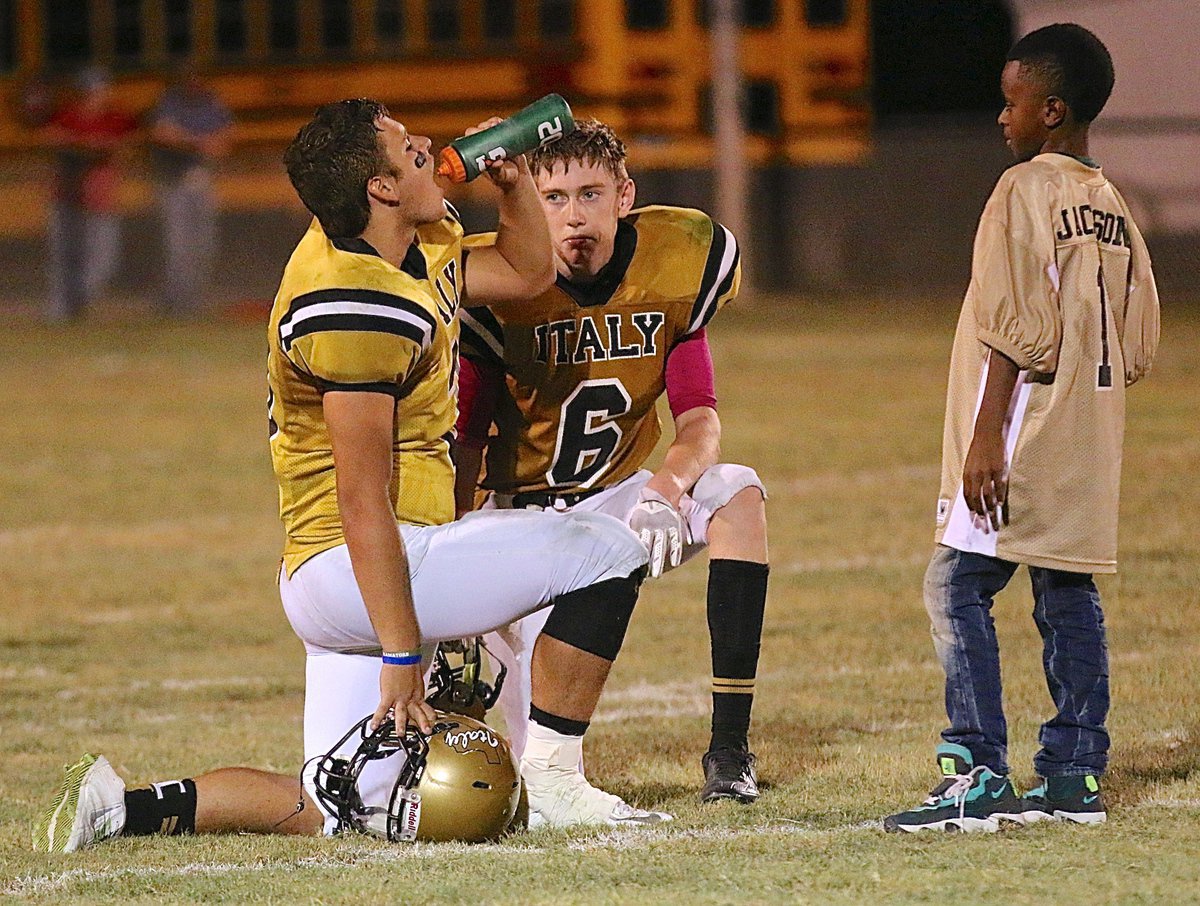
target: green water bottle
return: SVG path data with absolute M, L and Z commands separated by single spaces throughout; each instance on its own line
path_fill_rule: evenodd
M 484 171 L 488 160 L 502 160 L 518 155 L 564 136 L 575 129 L 575 122 L 568 103 L 559 94 L 549 94 L 494 126 L 472 135 L 458 138 L 442 149 L 437 174 L 458 183 L 472 181 Z

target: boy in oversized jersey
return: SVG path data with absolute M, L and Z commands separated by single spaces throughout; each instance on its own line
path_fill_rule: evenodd
M 635 187 L 626 170 L 624 145 L 606 124 L 581 120 L 575 132 L 532 153 L 530 163 L 551 228 L 558 272 L 555 284 L 520 307 L 466 307 L 462 313 L 462 387 L 456 456 L 459 511 L 472 508 L 484 445 L 486 449 L 485 509 L 608 513 L 628 523 L 648 547 L 652 578 L 708 547 L 710 556 L 707 610 L 711 638 L 713 717 L 701 799 L 752 802 L 759 796 L 748 735 L 768 578 L 764 488 L 749 467 L 719 462 L 720 425 L 705 327 L 719 309 L 737 296 L 740 275 L 737 243 L 730 232 L 701 211 L 659 206 L 633 210 Z M 517 752 L 525 744 L 520 729 L 529 705 L 529 653 L 545 619 L 533 614 L 489 639 L 493 651 L 511 670 L 501 700 Z M 642 468 L 661 435 L 655 402 L 665 393 L 674 419 L 675 436 L 658 471 Z
M 972 273 L 951 357 L 934 554 L 923 585 L 935 647 L 946 674 L 945 701 L 950 724 L 936 753 L 943 779 L 920 807 L 884 819 L 886 830 L 952 829 L 995 832 L 1002 823 L 1056 819 L 1096 825 L 1107 819 L 1099 782 L 1107 763 L 1108 660 L 1102 612 L 1092 573 L 1115 573 L 1119 482 L 1126 389 L 1150 370 L 1159 335 L 1159 304 L 1147 249 L 1122 197 L 1089 155 L 1088 127 L 1104 106 L 1115 83 L 1111 58 L 1097 36 L 1076 25 L 1060 24 L 1033 31 L 1011 48 L 1001 81 L 1005 104 L 998 121 L 1018 163 L 1002 176 L 983 213 L 975 244 Z M 1034 765 L 1044 783 L 1020 798 L 1009 781 L 998 647 L 990 612 L 994 597 L 1023 563 L 1029 569 L 1047 682 L 1057 713 L 1042 726 Z
M 500 188 L 501 229 L 492 245 L 464 255 L 461 228 L 435 181 L 429 138 L 411 135 L 374 100 L 348 100 L 324 106 L 298 134 L 285 155 L 290 180 L 315 219 L 287 264 L 268 327 L 269 432 L 286 540 L 279 584 L 286 615 L 307 649 L 304 742 L 306 766 L 330 750 L 365 713 L 430 733 L 435 715 L 425 700 L 422 662 L 432 642 L 482 634 L 540 608 L 554 607 L 532 654 L 533 696 L 523 771 L 532 819 L 548 825 L 653 823 L 669 816 L 637 809 L 587 783 L 577 771 L 584 732 L 631 615 L 647 557 L 637 537 L 612 516 L 580 512 L 569 519 L 533 512 L 481 512 L 455 522 L 450 439 L 454 428 L 459 298 L 494 304 L 534 297 L 548 286 L 554 274 L 545 217 L 524 159 L 493 164 L 493 180 Z M 69 770 L 56 800 L 34 833 L 35 847 L 65 852 L 121 834 L 245 831 L 309 833 L 336 828 L 336 816 L 317 810 L 312 769 L 302 779 L 236 767 L 129 792 L 105 759 L 87 756 Z M 358 782 L 364 806 L 385 809 L 403 760 L 393 757 L 369 764 Z

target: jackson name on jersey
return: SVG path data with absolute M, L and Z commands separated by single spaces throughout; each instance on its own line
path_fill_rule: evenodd
M 284 561 L 289 576 L 310 557 L 343 543 L 331 442 L 323 413 L 322 394 L 331 390 L 390 393 L 396 399 L 390 495 L 397 521 L 421 525 L 441 524 L 453 518 L 453 469 L 448 453 L 455 417 L 458 329 L 456 314 L 462 286 L 462 229 L 451 213 L 442 221 L 420 227 L 400 269 L 386 262 L 362 239 L 330 240 L 315 220 L 289 259 L 273 306 L 268 329 L 269 432 L 272 462 L 279 486 L 281 516 L 286 530 Z
M 494 416 L 498 434 L 489 441 L 484 487 L 502 493 L 552 489 L 567 492 L 609 486 L 636 472 L 654 448 L 662 432 L 654 403 L 664 391 L 666 358 L 677 341 L 703 328 L 718 310 L 737 295 L 740 279 L 739 254 L 733 234 L 701 211 L 651 205 L 634 211 L 619 224 L 612 258 L 591 283 L 582 286 L 559 276 L 555 285 L 530 303 L 497 311 L 484 307 L 464 308 L 460 314 L 464 355 L 505 371 L 508 394 L 501 394 Z M 469 237 L 468 246 L 495 242 L 492 234 Z

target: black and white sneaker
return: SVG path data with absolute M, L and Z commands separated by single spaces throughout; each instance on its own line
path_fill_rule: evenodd
M 755 767 L 755 756 L 746 750 L 725 748 L 710 751 L 703 756 L 702 761 L 706 779 L 700 797 L 702 803 L 731 799 L 747 804 L 752 803 L 759 797 Z
M 1098 779 L 1095 775 L 1082 775 L 1045 778 L 1043 784 L 1025 794 L 1022 798 L 1026 823 L 1048 820 L 1062 820 L 1080 824 L 1101 824 L 1106 822 L 1106 810 Z

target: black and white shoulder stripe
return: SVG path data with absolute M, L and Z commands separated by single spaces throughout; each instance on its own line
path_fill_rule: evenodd
M 485 307 L 474 307 L 459 309 L 460 329 L 465 345 L 485 356 L 489 351 L 496 362 L 503 363 L 504 357 L 504 332 L 503 327 L 493 313 Z
M 457 223 L 461 224 L 461 216 L 455 206 L 448 200 L 444 200 L 444 205 L 448 216 L 449 216 Z
M 713 220 L 713 237 L 707 258 L 699 291 L 693 306 L 687 333 L 695 332 L 706 325 L 717 309 L 717 300 L 731 289 L 741 255 L 735 238 L 728 228 Z
M 389 333 L 407 338 L 425 350 L 430 346 L 437 321 L 434 316 L 415 302 L 389 293 L 365 289 L 326 289 L 303 294 L 294 299 L 280 322 L 279 332 L 282 348 L 287 352 L 300 336 L 325 331 L 356 331 Z

